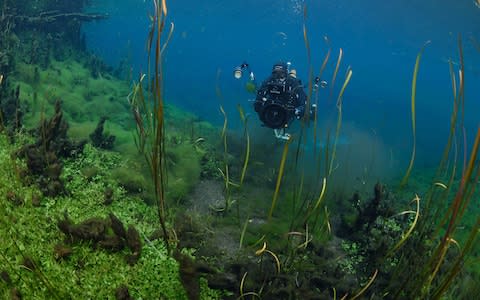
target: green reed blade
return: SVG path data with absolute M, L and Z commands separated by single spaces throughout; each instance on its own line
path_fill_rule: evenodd
M 346 78 L 338 96 L 337 101 L 338 116 L 337 121 L 336 131 L 333 146 L 328 173 L 327 175 L 330 176 L 333 170 L 333 164 L 335 159 L 338 140 L 340 132 L 342 120 L 342 111 L 343 95 L 345 91 L 345 90 L 349 83 L 352 75 L 352 70 L 348 69 L 347 73 Z
M 268 222 L 270 222 L 272 217 L 273 211 L 276 205 L 281 184 L 283 176 L 286 161 L 288 152 L 289 146 L 292 140 L 292 137 L 285 142 L 281 160 L 278 174 L 276 184 L 275 190 L 272 201 L 271 207 L 268 216 Z
M 413 143 L 412 152 L 410 162 L 408 167 L 406 173 L 401 181 L 400 185 L 401 187 L 405 186 L 408 181 L 408 179 L 412 170 L 415 158 L 416 150 L 416 113 L 415 109 L 416 105 L 416 87 L 417 79 L 421 57 L 426 46 L 431 41 L 427 41 L 422 47 L 420 51 L 417 56 L 413 74 L 411 93 L 411 115 L 412 123 Z
M 170 28 L 167 38 L 163 45 L 161 49 L 160 54 L 163 54 L 164 51 L 168 45 L 174 30 L 174 23 L 172 22 L 169 24 L 171 25 Z
M 341 62 L 343 55 L 343 51 L 341 47 L 339 50 L 339 54 L 338 56 L 336 65 L 331 82 L 330 89 L 330 100 L 332 99 L 334 90 L 335 83 L 338 72 Z
M 240 181 L 240 186 L 242 185 L 244 180 L 249 160 L 250 154 L 250 141 L 247 124 L 247 119 L 244 112 L 243 108 L 239 105 L 237 106 L 240 116 L 240 117 L 244 125 L 244 135 L 246 138 L 246 146 L 244 162 L 242 169 Z

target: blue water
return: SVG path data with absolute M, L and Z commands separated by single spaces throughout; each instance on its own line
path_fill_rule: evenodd
M 291 61 L 304 81 L 308 81 L 308 63 L 303 36 L 303 4 L 307 7 L 306 25 L 310 42 L 312 65 L 317 74 L 328 48 L 323 36 L 328 36 L 333 52 L 324 78 L 329 82 L 340 47 L 344 51 L 343 63 L 335 86 L 338 92 L 348 66 L 353 69 L 353 77 L 344 97 L 344 122 L 364 132 L 373 133 L 390 149 L 406 157 L 411 153 L 411 136 L 410 98 L 412 75 L 416 56 L 425 41 L 431 41 L 423 55 L 418 79 L 417 110 L 418 158 L 422 165 L 436 164 L 446 141 L 452 105 L 451 81 L 447 62 L 449 58 L 458 63 L 458 36 L 462 35 L 466 69 L 466 86 L 465 125 L 468 137 L 472 137 L 478 126 L 480 106 L 480 53 L 471 42 L 472 37 L 480 41 L 480 10 L 472 0 L 400 0 L 396 1 L 374 0 L 351 1 L 343 0 L 284 0 L 184 1 L 168 1 L 168 22 L 175 22 L 175 31 L 166 53 L 166 100 L 217 124 L 224 120 L 219 110 L 220 103 L 225 107 L 234 127 L 239 124 L 236 106 L 240 104 L 253 115 L 252 122 L 259 123 L 248 99 L 254 97 L 245 91 L 242 83 L 233 79 L 232 70 L 238 64 L 248 61 L 259 81 L 270 74 L 272 64 L 279 60 Z M 100 4 L 92 3 L 90 10 L 110 14 L 109 20 L 90 23 L 84 27 L 89 49 L 104 58 L 107 63 L 116 66 L 121 59 L 128 58 L 136 75 L 146 68 L 145 42 L 153 3 L 147 0 L 105 0 Z M 321 98 L 322 118 L 328 119 L 334 110 L 336 98 L 330 99 L 328 91 L 322 91 Z M 222 99 L 218 98 L 215 91 L 217 83 L 221 89 Z

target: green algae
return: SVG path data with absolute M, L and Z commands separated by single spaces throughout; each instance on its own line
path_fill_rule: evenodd
M 178 145 L 171 145 L 166 152 L 166 160 L 168 168 L 167 193 L 168 198 L 178 201 L 185 198 L 185 197 L 198 182 L 200 177 L 201 168 L 200 161 L 200 157 L 197 153 L 192 144 L 186 142 Z
M 124 131 L 123 135 L 127 135 L 128 127 L 131 122 L 126 97 L 129 92 L 128 85 L 124 82 L 113 78 L 109 76 L 101 77 L 95 79 L 90 77 L 90 71 L 79 62 L 73 60 L 59 61 L 52 60 L 51 65 L 48 69 L 43 70 L 37 66 L 24 63 L 18 63 L 14 75 L 14 82 L 20 86 L 21 94 L 21 100 L 30 108 L 30 114 L 25 120 L 25 125 L 29 127 L 35 126 L 43 115 L 48 115 L 52 113 L 54 104 L 57 100 L 61 100 L 67 118 L 73 127 L 85 122 L 97 123 L 102 116 L 109 116 L 110 120 L 117 124 L 119 132 Z
M 73 60 L 59 61 L 52 60 L 50 68 L 43 70 L 37 66 L 23 63 L 18 63 L 14 78 L 21 91 L 21 99 L 29 109 L 29 113 L 25 116 L 25 126 L 30 127 L 36 126 L 40 120 L 53 112 L 54 101 L 60 99 L 65 116 L 70 125 L 68 136 L 78 140 L 88 140 L 90 134 L 95 128 L 100 118 L 104 116 L 109 116 L 104 128 L 108 133 L 116 136 L 115 149 L 134 158 L 140 157 L 132 142 L 132 133 L 133 123 L 127 98 L 129 91 L 127 83 L 108 76 L 92 78 L 90 72 L 82 63 Z M 200 165 L 201 154 L 192 142 L 199 137 L 206 138 L 211 137 L 215 129 L 211 124 L 200 120 L 194 115 L 181 110 L 172 106 L 166 106 L 166 111 L 168 132 L 170 160 L 169 179 L 169 196 L 176 200 L 183 198 L 197 182 L 201 172 Z M 132 176 L 117 176 L 129 181 L 128 177 L 141 178 L 133 172 Z M 148 175 L 148 170 L 143 169 L 138 171 Z M 35 81 L 33 74 L 38 73 Z
M 42 198 L 39 206 L 33 206 L 32 197 L 41 193 L 33 186 L 25 186 L 21 181 L 19 173 L 24 166 L 22 161 L 10 159 L 10 154 L 16 148 L 7 142 L 5 137 L 0 135 L 0 164 L 2 172 L 0 191 L 2 196 L 12 191 L 24 199 L 24 204 L 17 206 L 8 201 L 3 196 L 0 201 L 0 211 L 2 215 L 0 231 L 2 238 L 1 249 L 2 271 L 6 271 L 12 280 L 12 284 L 26 298 L 44 299 L 49 298 L 66 298 L 71 297 L 112 299 L 116 288 L 122 284 L 126 285 L 134 298 L 147 298 L 152 295 L 167 299 L 186 299 L 186 294 L 179 279 L 178 264 L 174 259 L 168 256 L 162 242 L 158 240 L 149 241 L 143 246 L 141 259 L 134 266 L 130 266 L 125 262 L 124 253 L 112 253 L 102 250 L 93 250 L 87 243 L 73 244 L 73 254 L 66 259 L 56 260 L 54 254 L 55 245 L 62 242 L 64 235 L 56 228 L 56 223 L 66 211 L 75 222 L 92 217 L 104 217 L 112 212 L 126 224 L 134 224 L 143 236 L 150 236 L 155 228 L 156 212 L 141 199 L 129 196 L 110 174 L 110 169 L 122 164 L 120 155 L 111 152 L 101 151 L 90 146 L 86 147 L 83 154 L 78 159 L 66 161 L 63 174 L 70 195 L 54 198 Z M 104 192 L 107 187 L 113 188 L 114 201 L 109 207 L 103 204 Z M 21 265 L 26 256 L 35 263 L 37 271 L 30 271 Z M 2 281 L 0 285 L 0 295 L 4 298 L 8 298 L 11 287 Z M 203 283 L 204 299 L 214 299 L 215 292 L 206 290 Z M 81 170 L 88 167 L 97 169 L 93 175 L 85 176 Z M 38 277 L 39 272 L 44 276 L 44 281 Z

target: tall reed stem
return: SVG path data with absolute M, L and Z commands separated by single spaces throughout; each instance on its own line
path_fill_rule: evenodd
M 136 132 L 135 141 L 138 149 L 144 156 L 149 167 L 154 187 L 154 192 L 160 226 L 163 233 L 164 240 L 168 253 L 170 253 L 170 246 L 167 227 L 166 226 L 166 208 L 165 189 L 167 176 L 165 160 L 165 142 L 164 109 L 163 94 L 164 90 L 163 79 L 163 64 L 162 60 L 164 51 L 172 34 L 174 26 L 172 22 L 166 41 L 164 43 L 162 39 L 165 28 L 165 21 L 167 14 L 167 10 L 166 1 L 153 0 L 155 10 L 147 41 L 149 66 L 153 63 L 153 69 L 152 78 L 149 85 L 150 89 L 146 96 L 144 92 L 143 81 L 146 75 L 141 75 L 139 83 L 135 85 L 129 99 L 136 124 Z

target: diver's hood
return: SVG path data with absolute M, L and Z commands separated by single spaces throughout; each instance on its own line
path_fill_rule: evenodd
M 286 77 L 288 72 L 288 68 L 286 63 L 282 62 L 277 62 L 277 63 L 273 65 L 272 71 L 272 75 L 275 77 Z

